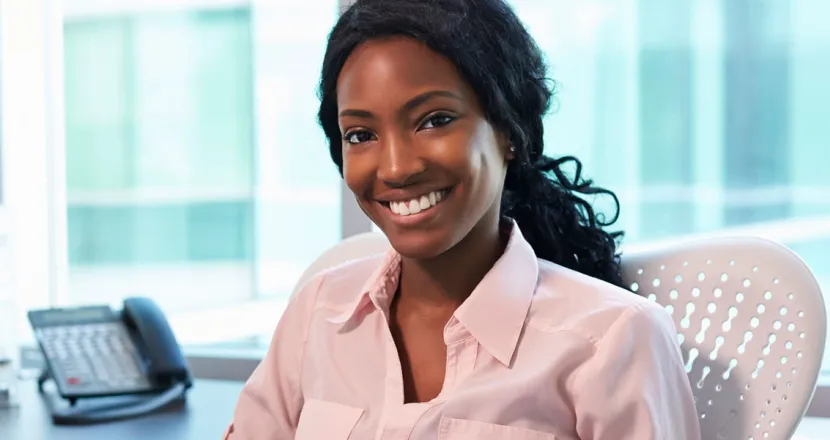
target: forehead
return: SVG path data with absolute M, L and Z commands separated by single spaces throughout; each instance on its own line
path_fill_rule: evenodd
M 401 37 L 365 41 L 353 51 L 347 60 L 338 79 L 337 98 L 340 106 L 362 103 L 370 103 L 374 100 L 391 101 L 398 99 L 406 99 L 414 94 L 431 89 L 440 89 L 464 92 L 467 86 L 455 66 L 450 60 L 419 42 L 413 39 Z

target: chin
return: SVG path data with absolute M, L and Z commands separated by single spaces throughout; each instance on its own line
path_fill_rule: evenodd
M 402 256 L 409 259 L 422 260 L 432 259 L 444 253 L 451 248 L 455 244 L 451 237 L 443 231 L 389 231 L 388 234 L 385 230 L 384 232 L 392 247 Z

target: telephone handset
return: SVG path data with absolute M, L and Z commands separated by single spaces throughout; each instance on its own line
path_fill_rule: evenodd
M 81 424 L 108 421 L 140 415 L 162 407 L 175 400 L 184 397 L 187 389 L 192 386 L 192 377 L 175 337 L 161 309 L 149 298 L 127 298 L 120 313 L 107 306 L 89 306 L 72 308 L 33 310 L 28 313 L 28 318 L 46 362 L 46 367 L 39 381 L 39 390 L 43 392 L 43 385 L 49 379 L 54 380 L 59 396 L 69 400 L 70 408 L 62 409 L 52 408 L 52 419 L 57 424 Z M 142 396 L 141 399 L 107 405 L 82 406 L 75 403 L 80 399 L 115 396 Z

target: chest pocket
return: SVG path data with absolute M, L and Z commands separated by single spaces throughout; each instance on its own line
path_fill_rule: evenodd
M 552 434 L 528 429 L 468 420 L 449 418 L 446 417 L 441 420 L 439 432 L 439 440 L 557 440 Z
M 313 399 L 309 399 L 305 403 L 301 412 L 297 430 L 294 440 L 347 440 L 363 413 L 361 409 L 337 403 Z

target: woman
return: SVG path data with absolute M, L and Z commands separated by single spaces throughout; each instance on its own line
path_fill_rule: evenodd
M 607 225 L 581 197 L 613 194 L 581 179 L 579 162 L 572 158 L 554 160 L 543 156 L 543 121 L 551 96 L 540 51 L 510 8 L 501 0 L 359 0 L 342 15 L 330 36 L 322 70 L 320 121 L 330 143 L 331 156 L 362 209 L 387 236 L 393 248 L 386 256 L 368 258 L 326 271 L 304 285 L 283 314 L 268 353 L 242 391 L 228 439 L 514 439 L 601 440 L 700 439 L 697 416 L 671 319 L 662 309 L 622 288 L 615 235 L 602 230 Z M 576 166 L 573 179 L 564 170 L 569 163 Z

